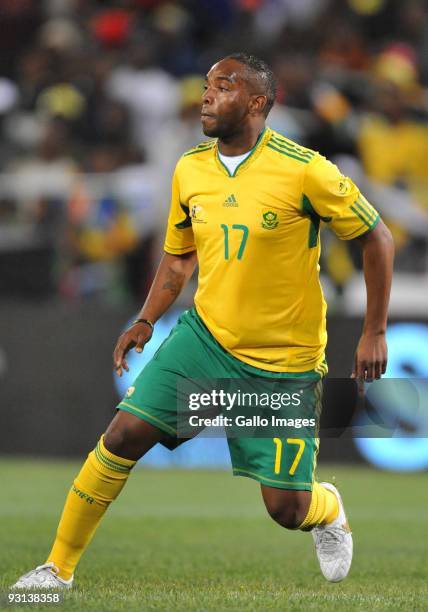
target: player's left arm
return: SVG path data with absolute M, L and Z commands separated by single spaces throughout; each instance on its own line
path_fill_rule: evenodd
M 352 377 L 367 380 L 379 379 L 386 371 L 387 359 L 386 329 L 388 308 L 392 277 L 394 253 L 394 246 L 391 233 L 381 218 L 374 229 L 356 239 L 360 243 L 362 250 L 364 275 L 367 295 L 367 302 L 366 313 L 362 335 L 357 346 Z
M 317 214 L 336 234 L 342 240 L 357 240 L 362 248 L 364 273 L 367 295 L 367 306 L 363 332 L 358 344 L 355 356 L 355 362 L 352 376 L 361 379 L 371 380 L 385 374 L 387 359 L 387 349 L 385 336 L 392 275 L 394 248 L 391 234 L 376 210 L 365 198 L 351 179 L 342 175 L 336 166 L 320 155 L 316 155 L 306 168 L 303 184 L 303 210 L 309 213 L 309 218 Z

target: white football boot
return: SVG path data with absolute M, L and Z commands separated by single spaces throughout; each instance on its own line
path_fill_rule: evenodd
M 348 524 L 341 497 L 335 486 L 329 483 L 322 482 L 321 485 L 335 494 L 339 504 L 339 512 L 337 517 L 332 523 L 325 525 L 319 525 L 313 528 L 312 533 L 315 544 L 316 551 L 322 573 L 327 580 L 333 582 L 338 582 L 343 580 L 348 574 L 351 566 L 353 553 L 353 543 L 351 531 Z
M 64 580 L 58 576 L 58 570 L 52 562 L 50 562 L 39 566 L 19 578 L 12 588 L 23 589 L 70 589 L 73 582 L 73 576 L 68 580 Z

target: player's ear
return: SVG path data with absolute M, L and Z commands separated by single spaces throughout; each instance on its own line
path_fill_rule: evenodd
M 250 97 L 249 102 L 249 110 L 250 114 L 258 114 L 262 113 L 266 105 L 267 101 L 267 96 L 259 94 L 255 94 Z

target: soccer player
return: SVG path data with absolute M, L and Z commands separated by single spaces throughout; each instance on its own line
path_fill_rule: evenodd
M 211 138 L 185 153 L 177 163 L 172 183 L 172 200 L 163 256 L 151 289 L 137 320 L 119 337 L 113 360 L 119 377 L 127 369 L 126 353 L 133 348 L 140 353 L 151 337 L 155 323 L 173 303 L 199 263 L 198 285 L 194 307 L 184 313 L 166 340 L 129 389 L 111 423 L 78 474 L 67 497 L 53 546 L 45 563 L 21 577 L 15 586 L 22 588 L 71 587 L 76 566 L 110 503 L 117 498 L 137 461 L 158 442 L 172 449 L 177 445 L 176 383 L 178 379 L 195 378 L 293 379 L 304 378 L 313 410 L 318 408 L 320 381 L 327 371 L 324 354 L 326 342 L 325 316 L 326 308 L 319 280 L 320 220 L 324 221 L 343 240 L 357 240 L 362 249 L 367 296 L 367 308 L 363 331 L 356 350 L 353 377 L 370 381 L 385 373 L 387 358 L 385 335 L 392 270 L 393 250 L 391 235 L 378 214 L 353 183 L 321 155 L 295 143 L 264 125 L 276 95 L 274 76 L 265 62 L 240 52 L 218 61 L 207 74 L 201 117 L 204 133 Z M 317 483 L 314 476 L 318 439 L 236 438 L 229 441 L 234 474 L 257 479 L 269 515 L 285 528 L 311 531 L 322 572 L 328 581 L 338 582 L 347 576 L 352 560 L 352 538 L 339 492 L 331 483 Z

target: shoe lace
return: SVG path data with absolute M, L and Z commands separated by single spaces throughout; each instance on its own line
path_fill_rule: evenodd
M 324 530 L 319 534 L 318 539 L 318 545 L 321 556 L 329 556 L 336 551 L 337 547 L 342 543 L 344 536 L 343 529 L 338 527 Z

